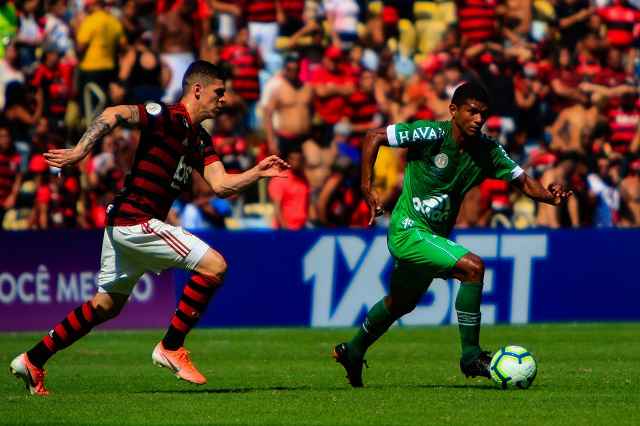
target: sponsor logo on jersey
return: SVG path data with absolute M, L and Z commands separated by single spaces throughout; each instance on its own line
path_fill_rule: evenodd
M 435 222 L 443 222 L 448 220 L 451 211 L 450 200 L 448 194 L 434 194 L 431 198 L 421 200 L 418 196 L 412 199 L 414 209 L 422 214 L 426 217 Z
M 443 169 L 447 167 L 448 163 L 448 157 L 447 155 L 443 153 L 439 153 L 435 158 L 435 164 L 437 168 Z
M 442 129 L 436 129 L 429 127 L 420 127 L 413 130 L 412 134 L 408 131 L 398 131 L 397 137 L 398 143 L 409 141 L 429 140 L 433 139 L 437 139 L 442 137 L 443 131 Z
M 157 115 L 161 112 L 161 108 L 160 104 L 156 103 L 148 103 L 145 108 L 148 114 L 153 115 Z

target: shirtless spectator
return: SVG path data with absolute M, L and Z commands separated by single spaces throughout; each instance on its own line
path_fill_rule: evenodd
M 433 114 L 433 121 L 445 121 L 450 119 L 449 107 L 451 100 L 447 93 L 446 86 L 447 80 L 442 72 L 436 72 L 431 79 L 432 89 L 426 96 L 426 105 Z
M 629 165 L 629 173 L 620 183 L 621 206 L 620 213 L 620 227 L 640 227 L 640 160 L 637 160 Z
M 550 129 L 552 149 L 559 151 L 574 151 L 572 150 L 582 151 L 581 136 L 583 129 L 593 126 L 597 119 L 598 110 L 589 103 L 586 98 L 582 101 L 561 111 Z
M 278 153 L 286 158 L 288 152 L 302 150 L 308 179 L 313 189 L 321 187 L 329 172 L 333 156 L 329 149 L 321 149 L 317 143 L 312 139 L 312 128 L 313 92 L 310 82 L 301 82 L 299 78 L 300 66 L 299 57 L 295 54 L 290 54 L 285 58 L 278 90 L 274 94 L 267 108 L 265 124 L 268 146 L 270 153 Z
M 311 113 L 313 98 L 313 92 L 310 84 L 301 82 L 299 78 L 300 66 L 299 56 L 292 54 L 285 57 L 278 91 L 272 97 L 267 107 L 265 124 L 267 141 L 270 152 L 285 157 L 290 149 L 300 150 L 311 134 Z M 277 116 L 277 129 L 274 124 Z
M 559 209 L 549 209 L 546 204 L 538 203 L 538 209 L 536 221 L 539 226 L 552 228 L 569 227 L 567 226 L 576 227 L 580 226 L 580 218 L 578 201 L 576 197 L 571 197 L 571 200 Z M 561 155 L 557 164 L 545 172 L 540 179 L 540 183 L 545 187 L 552 182 L 562 185 L 569 190 L 573 188 L 572 177 L 576 170 L 579 159 L 579 154 L 574 151 L 572 152 L 567 152 Z
M 168 103 L 178 102 L 182 94 L 182 77 L 189 64 L 195 60 L 194 37 L 195 37 L 192 16 L 196 9 L 197 4 L 196 0 L 183 0 L 179 7 L 169 7 L 167 11 L 158 16 L 154 30 L 154 38 L 152 46 L 152 50 L 160 53 L 161 61 L 169 68 L 170 78 L 161 100 Z M 174 4 L 181 0 L 171 0 L 167 2 Z

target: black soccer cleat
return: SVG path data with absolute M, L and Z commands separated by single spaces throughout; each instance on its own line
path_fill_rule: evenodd
M 353 359 L 348 356 L 348 350 L 345 343 L 341 343 L 334 348 L 333 358 L 343 366 L 347 373 L 346 379 L 347 378 L 352 387 L 363 387 L 362 376 L 363 363 L 368 369 L 367 361 L 361 358 L 357 359 Z
M 485 377 L 491 379 L 490 368 L 491 359 L 492 359 L 489 355 L 491 351 L 483 351 L 476 360 L 468 364 L 464 363 L 461 358 L 460 363 L 460 368 L 462 372 L 467 378 L 470 377 L 475 378 L 476 376 L 480 376 Z

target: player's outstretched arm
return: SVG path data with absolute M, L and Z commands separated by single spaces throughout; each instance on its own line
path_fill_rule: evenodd
M 517 178 L 510 182 L 524 194 L 535 201 L 542 202 L 556 206 L 561 204 L 574 194 L 572 191 L 568 191 L 564 188 L 556 184 L 550 183 L 547 188 L 543 187 L 537 180 L 525 173 L 523 173 Z
M 370 211 L 370 215 L 369 226 L 373 223 L 375 217 L 380 215 L 384 212 L 377 193 L 373 188 L 373 170 L 380 146 L 389 146 L 388 139 L 385 126 L 377 129 L 371 130 L 366 132 L 362 145 L 361 164 L 361 188 L 364 199 Z
M 253 168 L 240 174 L 227 174 L 221 162 L 217 161 L 205 167 L 203 176 L 206 182 L 211 186 L 217 197 L 224 198 L 243 191 L 252 184 L 261 179 L 275 177 L 285 178 L 288 176 L 283 172 L 291 167 L 290 165 L 275 154 L 264 159 Z
M 122 105 L 106 108 L 103 113 L 94 119 L 85 132 L 78 143 L 74 148 L 50 150 L 43 155 L 49 165 L 60 168 L 74 165 L 86 157 L 93 148 L 96 142 L 104 136 L 108 134 L 119 125 L 124 122 L 133 126 L 138 126 L 140 122 L 138 107 L 134 105 Z

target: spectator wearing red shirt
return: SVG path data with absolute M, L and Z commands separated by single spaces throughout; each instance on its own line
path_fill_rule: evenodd
M 552 105 L 552 112 L 556 115 L 563 109 L 571 106 L 580 101 L 585 101 L 586 95 L 578 89 L 580 81 L 575 71 L 575 63 L 568 48 L 563 47 L 556 53 L 553 70 L 549 72 L 548 81 L 550 89 Z
M 602 47 L 602 43 L 597 33 L 590 31 L 585 36 L 577 45 L 577 57 L 575 70 L 581 80 L 590 80 L 602 70 L 601 59 Z
M 360 191 L 360 167 L 348 156 L 339 156 L 335 161 L 332 173 L 327 179 L 318 196 L 317 205 L 318 222 L 322 225 L 330 228 L 343 227 L 364 228 L 368 227 L 369 215 L 370 213 Z
M 43 97 L 43 115 L 48 118 L 54 131 L 61 132 L 64 128 L 64 121 L 67 110 L 68 103 L 72 96 L 73 75 L 74 69 L 73 65 L 60 62 L 60 54 L 55 45 L 49 44 L 44 49 L 40 64 L 36 70 L 34 76 L 30 82 L 32 86 L 42 89 Z
M 273 229 L 298 230 L 304 227 L 307 222 L 309 217 L 310 201 L 310 186 L 304 174 L 304 158 L 300 150 L 290 150 L 285 160 L 290 164 L 291 168 L 284 173 L 289 177 L 285 180 L 270 180 L 268 187 L 269 195 L 273 203 L 275 213 L 273 223 Z
M 627 53 L 634 43 L 633 29 L 640 21 L 640 11 L 630 6 L 628 0 L 614 0 L 612 5 L 598 9 L 597 13 L 601 16 L 607 28 L 607 39 L 612 47 L 618 48 Z
M 231 72 L 230 79 L 234 89 L 247 105 L 247 114 L 244 124 L 244 131 L 252 132 L 257 127 L 256 106 L 260 98 L 260 90 L 259 73 L 264 64 L 259 54 L 255 50 L 251 49 L 248 43 L 248 32 L 247 28 L 241 28 L 237 34 L 234 43 L 228 45 L 223 48 L 221 52 L 221 60 L 231 65 Z
M 22 181 L 22 176 L 20 169 L 21 156 L 14 146 L 9 130 L 5 127 L 0 127 L 0 228 L 2 228 L 2 221 L 7 210 L 12 209 L 15 205 Z
M 638 105 L 638 98 L 637 94 L 627 93 L 622 95 L 618 106 L 613 108 L 609 112 L 610 143 L 613 151 L 618 152 L 624 155 L 629 154 L 631 144 L 637 129 L 640 125 L 640 109 Z
M 349 145 L 359 147 L 366 131 L 380 127 L 383 123 L 383 118 L 375 97 L 374 89 L 375 79 L 375 75 L 373 71 L 367 70 L 363 70 L 360 75 L 358 86 L 355 92 L 347 98 L 347 104 L 345 110 L 345 115 L 350 118 L 352 135 L 349 141 Z
M 74 228 L 77 223 L 76 201 L 78 197 L 80 188 L 79 182 L 75 177 L 62 175 L 60 169 L 53 167 L 49 169 L 49 182 L 39 187 L 37 191 L 35 203 L 29 221 L 29 229 L 49 229 Z
M 595 84 L 611 88 L 624 84 L 629 75 L 625 70 L 623 66 L 623 57 L 622 53 L 619 49 L 612 47 L 607 50 L 604 67 L 595 75 L 592 81 Z
M 496 41 L 497 33 L 496 29 L 497 13 L 496 9 L 500 2 L 499 0 L 456 0 L 457 10 L 458 24 L 462 38 L 466 41 L 468 41 L 470 45 L 479 44 L 489 40 Z
M 333 138 L 333 127 L 344 115 L 348 97 L 352 95 L 355 91 L 355 81 L 351 78 L 347 78 L 340 66 L 343 55 L 338 47 L 331 45 L 325 51 L 322 62 L 322 66 L 316 69 L 311 76 L 310 81 L 314 94 L 314 105 L 315 109 L 322 121 L 322 131 L 323 135 L 320 144 L 323 146 L 328 146 Z
M 100 227 L 104 226 L 107 207 L 111 201 L 120 190 L 123 183 L 123 174 L 117 153 L 119 140 L 116 132 L 105 136 L 102 140 L 102 144 L 101 151 L 90 159 L 87 165 L 86 174 L 87 172 L 89 190 L 88 195 L 88 199 L 89 205 L 87 209 L 90 220 L 95 227 Z

